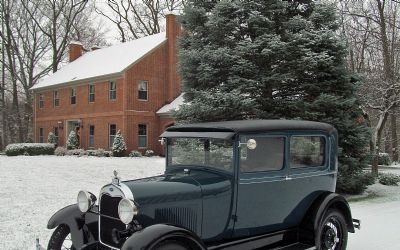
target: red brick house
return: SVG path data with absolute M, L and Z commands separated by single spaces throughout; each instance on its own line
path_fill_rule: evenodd
M 81 44 L 71 42 L 69 52 L 70 62 L 58 71 L 32 87 L 34 95 L 34 134 L 36 142 L 47 142 L 48 132 L 54 132 L 58 138 L 58 145 L 64 145 L 69 134 L 73 129 L 79 136 L 80 148 L 98 148 L 109 149 L 117 131 L 121 130 L 128 147 L 128 151 L 151 149 L 158 153 L 162 153 L 163 149 L 158 140 L 163 130 L 174 123 L 170 110 L 182 102 L 180 78 L 177 73 L 177 52 L 176 45 L 177 37 L 181 32 L 181 27 L 176 20 L 176 16 L 171 14 L 166 16 L 166 32 L 149 36 L 132 41 L 101 49 L 93 49 L 85 54 Z

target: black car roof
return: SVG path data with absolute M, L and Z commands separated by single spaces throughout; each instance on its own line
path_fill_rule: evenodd
M 214 122 L 200 123 L 188 124 L 172 126 L 166 129 L 166 131 L 175 132 L 232 132 L 236 133 L 243 132 L 261 132 L 270 131 L 293 130 L 319 130 L 325 131 L 329 133 L 336 131 L 332 125 L 325 123 L 309 121 L 297 120 L 237 120 L 235 121 L 228 121 Z

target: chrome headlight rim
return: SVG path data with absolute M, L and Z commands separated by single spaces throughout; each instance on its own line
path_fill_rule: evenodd
M 95 203 L 96 202 L 96 198 L 93 194 L 89 192 L 84 190 L 80 190 L 78 193 L 77 200 L 78 207 L 80 211 L 84 213 L 90 210 Z
M 118 205 L 118 215 L 120 220 L 126 225 L 132 222 L 134 217 L 138 214 L 138 209 L 136 205 L 133 200 L 125 198 L 124 198 L 122 199 L 121 199 Z

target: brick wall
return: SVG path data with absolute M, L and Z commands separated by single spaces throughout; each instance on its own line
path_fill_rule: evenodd
M 43 128 L 45 142 L 49 132 L 53 131 L 53 127 L 59 126 L 59 145 L 64 145 L 68 136 L 70 121 L 79 121 L 80 146 L 88 149 L 89 139 L 89 125 L 95 125 L 95 133 L 94 148 L 109 149 L 109 124 L 116 124 L 121 131 L 127 143 L 128 151 L 139 149 L 138 148 L 138 124 L 147 124 L 147 148 L 139 148 L 143 152 L 147 149 L 151 149 L 162 155 L 164 151 L 158 140 L 165 127 L 175 123 L 172 118 L 157 116 L 156 112 L 163 106 L 176 98 L 180 93 L 180 80 L 177 73 L 176 36 L 180 34 L 180 26 L 177 25 L 175 16 L 167 15 L 167 41 L 151 52 L 116 78 L 93 82 L 83 82 L 72 86 L 66 86 L 35 92 L 35 127 L 35 140 L 39 141 L 39 128 Z M 140 80 L 148 80 L 148 100 L 138 100 L 138 85 Z M 117 100 L 109 100 L 109 84 L 111 80 L 116 81 L 117 95 Z M 90 83 L 95 83 L 95 101 L 90 103 L 88 97 Z M 53 90 L 59 90 L 59 107 L 53 107 Z M 70 103 L 71 87 L 75 87 L 77 95 L 75 104 Z M 39 94 L 44 95 L 44 108 L 39 108 Z

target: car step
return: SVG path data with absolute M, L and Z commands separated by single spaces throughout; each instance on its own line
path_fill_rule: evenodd
M 287 246 L 276 248 L 272 248 L 275 250 L 315 250 L 316 248 L 316 247 L 311 245 L 300 243 L 295 243 Z

